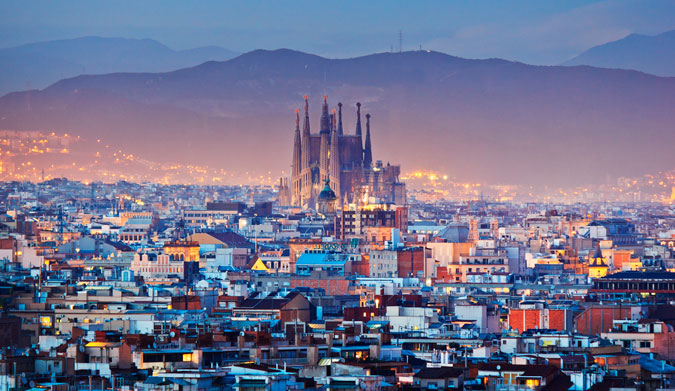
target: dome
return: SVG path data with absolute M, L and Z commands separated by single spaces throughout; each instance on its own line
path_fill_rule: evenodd
M 445 239 L 448 242 L 455 243 L 459 243 L 466 242 L 468 238 L 469 234 L 469 228 L 467 225 L 459 223 L 451 223 L 439 232 L 436 236 L 437 237 Z
M 319 200 L 324 200 L 329 201 L 334 200 L 337 198 L 335 192 L 330 188 L 328 179 L 325 182 L 325 186 L 319 194 L 318 197 Z

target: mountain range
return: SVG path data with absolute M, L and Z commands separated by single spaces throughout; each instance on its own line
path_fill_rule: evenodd
M 658 35 L 652 36 L 637 34 L 631 34 L 622 39 L 594 47 L 584 52 L 572 59 L 561 65 L 588 65 L 596 67 L 609 68 L 631 69 L 660 76 L 675 76 L 675 29 Z
M 470 60 L 431 51 L 383 53 L 348 59 L 330 59 L 291 50 L 256 50 L 226 61 L 211 61 L 192 67 L 164 73 L 118 73 L 102 75 L 83 75 L 59 81 L 45 89 L 12 93 L 0 98 L 0 129 L 50 130 L 68 132 L 90 141 L 92 150 L 101 147 L 94 141 L 99 138 L 136 156 L 169 163 L 200 164 L 268 176 L 289 173 L 296 108 L 303 107 L 303 95 L 309 95 L 313 133 L 318 131 L 321 96 L 326 94 L 332 107 L 343 101 L 345 132 L 354 132 L 356 101 L 363 103 L 362 111 L 371 113 L 374 159 L 403 164 L 403 170 L 431 169 L 461 180 L 541 186 L 565 186 L 604 182 L 620 176 L 635 176 L 674 167 L 675 78 L 665 78 L 629 70 L 605 69 L 583 66 L 536 66 L 496 59 Z
M 0 49 L 0 96 L 9 92 L 36 88 L 41 89 L 59 80 L 83 74 L 103 74 L 117 72 L 164 72 L 196 65 L 209 60 L 225 60 L 235 57 L 237 53 L 215 46 L 209 46 L 177 51 L 171 49 L 155 40 L 145 39 L 107 38 L 99 37 L 84 37 L 80 38 L 33 43 L 10 48 Z

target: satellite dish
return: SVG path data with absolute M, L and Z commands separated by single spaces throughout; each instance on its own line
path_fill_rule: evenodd
M 157 349 L 157 345 L 154 341 L 152 345 L 153 347 L 153 349 Z
M 176 334 L 175 331 L 171 331 L 170 333 L 170 337 L 173 338 L 177 335 Z
M 85 352 L 85 348 L 84 345 L 79 345 L 79 351 L 83 353 Z
M 30 387 L 33 388 L 35 387 L 35 383 L 32 379 L 29 383 Z
M 244 331 L 240 331 L 239 335 L 242 336 L 246 335 L 245 334 Z

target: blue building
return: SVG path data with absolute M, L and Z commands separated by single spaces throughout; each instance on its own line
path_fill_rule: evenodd
M 607 232 L 607 238 L 613 241 L 614 244 L 619 245 L 635 245 L 638 241 L 638 235 L 634 223 L 628 220 L 620 218 L 609 218 L 602 220 L 595 220 L 588 224 L 590 226 L 602 226 L 606 228 Z
M 304 276 L 309 276 L 315 271 L 326 271 L 330 274 L 343 276 L 348 274 L 349 270 L 345 270 L 349 267 L 351 261 L 350 254 L 330 253 L 316 253 L 308 252 L 301 255 L 296 263 L 296 274 Z

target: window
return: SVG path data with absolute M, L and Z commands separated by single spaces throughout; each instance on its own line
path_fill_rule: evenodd
M 649 341 L 640 341 L 639 347 L 642 348 L 651 348 L 651 342 Z

